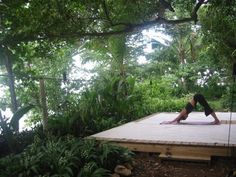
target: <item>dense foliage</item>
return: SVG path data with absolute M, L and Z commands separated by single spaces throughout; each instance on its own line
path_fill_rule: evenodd
M 70 136 L 61 138 L 50 137 L 46 142 L 41 140 L 36 137 L 33 143 L 28 147 L 20 154 L 16 155 L 11 155 L 0 159 L 0 177 L 11 176 L 17 176 L 21 177 L 28 176 L 42 176 L 46 177 L 57 176 L 71 177 L 75 176 L 82 177 L 99 177 L 106 176 L 110 173 L 112 173 L 116 165 L 116 164 L 120 164 L 131 163 L 131 161 L 133 154 L 129 151 L 127 149 L 112 145 L 113 144 L 103 143 L 99 144 L 93 140 L 87 140 L 77 139 Z
M 199 92 L 206 96 L 213 108 L 218 111 L 236 110 L 234 102 L 233 92 L 232 65 L 236 60 L 236 2 L 229 0 L 175 0 L 171 1 L 163 0 L 139 0 L 135 1 L 117 0 L 88 0 L 84 1 L 62 0 L 22 0 L 14 1 L 0 0 L 0 89 L 5 91 L 1 94 L 0 103 L 1 115 L 0 124 L 0 161 L 0 176 L 106 176 L 117 163 L 129 161 L 131 157 L 130 151 L 115 146 L 81 139 L 89 135 L 153 113 L 165 111 L 180 111 L 194 93 Z M 27 122 L 33 129 L 29 131 L 18 132 L 19 128 L 19 121 L 28 110 Z M 84 64 L 92 62 L 96 64 L 92 70 L 75 67 L 80 62 Z M 13 112 L 13 117 L 3 112 L 9 109 Z M 85 73 L 94 74 L 88 79 Z M 140 58 L 145 59 L 145 63 L 139 63 Z

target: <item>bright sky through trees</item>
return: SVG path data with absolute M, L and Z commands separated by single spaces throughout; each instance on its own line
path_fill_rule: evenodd
M 156 28 L 149 28 L 151 29 L 146 29 L 142 31 L 144 44 L 147 46 L 144 49 L 144 53 L 146 54 L 150 53 L 154 51 L 152 48 L 152 43 L 150 43 L 154 40 L 157 41 L 166 46 L 170 45 L 170 43 L 172 40 L 171 36 L 168 35 L 164 33 L 165 29 L 163 28 L 154 29 Z M 85 79 L 88 79 L 94 75 L 94 74 L 89 72 L 89 70 L 93 69 L 96 65 L 94 62 L 88 62 L 84 64 L 82 64 L 81 59 L 79 55 L 77 55 L 73 57 L 74 61 L 74 66 L 75 66 L 71 73 L 71 77 L 75 79 L 78 79 L 78 76 L 80 76 Z M 145 56 L 142 55 L 137 57 L 137 60 L 139 64 L 144 64 L 148 62 Z

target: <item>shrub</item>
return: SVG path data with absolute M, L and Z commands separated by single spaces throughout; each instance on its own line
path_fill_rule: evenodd
M 51 137 L 44 141 L 38 138 L 35 138 L 34 143 L 27 148 L 22 153 L 15 155 L 10 155 L 0 159 L 0 177 L 13 176 L 23 177 L 28 176 L 56 177 L 57 176 L 70 177 L 75 176 L 98 177 L 107 176 L 117 163 L 130 161 L 132 156 L 131 152 L 124 148 L 120 147 L 107 143 L 99 143 L 93 140 L 84 140 L 72 137 L 73 136 L 67 136 L 61 138 Z
M 31 130 L 27 130 L 17 133 L 12 133 L 12 136 L 10 137 L 12 141 L 11 142 L 11 147 L 15 148 L 13 149 L 15 151 L 12 151 L 12 149 L 9 148 L 9 141 L 7 141 L 6 136 L 2 135 L 0 135 L 0 158 L 7 155 L 11 153 L 19 153 L 23 151 L 27 146 L 33 143 L 35 135 L 36 136 L 43 137 L 43 130 L 41 126 L 37 126 L 39 127 L 36 127 Z

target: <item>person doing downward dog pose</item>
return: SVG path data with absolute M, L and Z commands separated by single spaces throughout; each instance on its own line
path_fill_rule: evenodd
M 196 106 L 197 103 L 201 104 L 204 108 L 205 114 L 207 116 L 211 114 L 211 115 L 214 119 L 214 121 L 209 123 L 215 125 L 221 124 L 218 118 L 212 108 L 211 108 L 202 94 L 195 94 L 190 102 L 187 103 L 185 107 L 174 120 L 170 121 L 166 121 L 160 124 L 176 124 L 180 123 L 181 120 L 186 120 L 188 116 L 188 114 L 192 112 L 192 111 Z

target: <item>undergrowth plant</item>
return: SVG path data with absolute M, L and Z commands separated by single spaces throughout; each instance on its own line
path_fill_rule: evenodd
M 19 177 L 37 176 L 48 177 L 72 177 L 76 176 L 81 177 L 104 177 L 109 175 L 113 170 L 116 165 L 121 163 L 130 162 L 132 158 L 133 154 L 128 150 L 124 148 L 107 143 L 100 143 L 93 140 L 87 140 L 75 138 L 71 136 L 62 137 L 60 138 L 49 136 L 48 140 L 43 140 L 36 137 L 33 144 L 29 146 L 22 153 L 14 155 L 12 154 L 0 159 L 0 177 L 14 176 Z
M 0 137 L 3 137 L 4 142 L 6 142 L 6 144 L 8 147 L 10 152 L 12 153 L 16 153 L 17 151 L 16 144 L 17 144 L 15 140 L 18 132 L 19 126 L 18 128 L 19 122 L 19 120 L 30 110 L 36 106 L 32 105 L 28 105 L 26 106 L 21 108 L 15 112 L 11 118 L 7 118 L 1 114 L 1 109 L 0 112 Z M 10 119 L 9 121 L 7 120 Z M 0 156 L 1 158 L 1 154 Z

